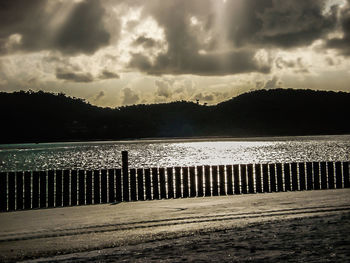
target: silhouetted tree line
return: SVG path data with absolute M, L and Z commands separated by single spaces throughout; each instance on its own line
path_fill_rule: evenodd
M 32 142 L 90 140 L 111 140 L 140 138 L 171 137 L 213 136 L 234 136 L 239 137 L 260 136 L 336 134 L 350 133 L 350 93 L 322 91 L 277 89 L 275 90 L 262 90 L 246 93 L 214 106 L 206 106 L 191 102 L 181 101 L 161 104 L 125 106 L 113 109 L 94 106 L 81 99 L 69 97 L 61 93 L 57 94 L 43 92 L 23 91 L 11 93 L 0 92 L 1 134 L 1 143 Z

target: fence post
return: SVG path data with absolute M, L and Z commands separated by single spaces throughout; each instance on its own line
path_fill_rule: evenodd
M 241 190 L 242 188 L 241 192 L 244 194 L 247 194 L 247 168 L 245 164 L 241 164 L 240 167 L 240 172 L 241 178 L 240 176 L 241 182 Z
M 17 197 L 16 201 L 17 201 L 16 205 L 16 209 L 19 210 L 23 209 L 23 199 L 24 201 L 23 194 L 24 183 L 23 180 L 23 172 L 17 172 L 16 175 L 16 189 Z
M 54 170 L 49 170 L 48 173 L 48 207 L 54 207 L 55 205 L 54 201 L 55 193 L 54 187 L 55 185 L 55 177 Z
M 144 171 L 141 167 L 141 169 L 137 169 L 137 173 L 138 189 L 138 200 L 145 200 L 144 195 L 144 181 L 143 183 L 144 177 Z M 164 172 L 164 169 L 163 170 Z
M 7 211 L 7 173 L 5 172 L 1 172 L 0 175 L 0 211 L 4 211 L 3 212 Z
M 165 199 L 167 198 L 166 187 L 166 181 L 165 172 L 165 168 L 159 168 L 159 174 L 160 190 L 160 197 L 161 199 Z
M 328 179 L 329 189 L 334 189 L 335 187 L 334 182 L 335 184 L 334 179 L 334 166 L 333 162 L 327 162 L 327 169 Z
M 275 164 L 269 164 L 270 181 L 270 186 L 271 192 L 276 192 L 276 179 Z
M 335 163 L 335 167 L 336 183 L 336 187 L 337 189 L 342 188 L 342 182 L 343 180 L 342 175 L 341 162 L 337 162 Z
M 175 186 L 176 194 L 176 198 L 180 198 L 182 197 L 181 188 L 181 167 L 175 167 Z
M 299 178 L 300 186 L 300 190 L 306 190 L 306 186 L 305 171 L 305 163 L 300 163 L 298 164 L 299 166 Z
M 189 197 L 189 172 L 188 167 L 182 167 L 183 181 L 183 197 Z
M 349 162 L 343 162 L 343 170 L 344 184 L 344 188 L 348 188 L 350 187 L 349 174 Z
M 136 169 L 130 169 L 130 184 L 131 200 L 133 201 L 137 201 L 137 190 L 136 173 Z
M 151 173 L 149 168 L 147 168 L 144 170 L 145 176 L 145 188 L 146 196 L 146 200 L 152 200 L 151 178 Z
M 248 179 L 248 189 L 249 193 L 255 193 L 254 186 L 254 181 L 253 168 L 253 164 L 249 164 L 247 165 Z
M 256 164 L 255 167 L 256 183 L 256 192 L 258 193 L 262 193 L 262 189 L 261 176 L 261 166 L 260 164 Z
M 220 165 L 219 168 L 219 186 L 220 192 L 219 190 L 219 195 L 222 196 L 226 195 L 226 191 L 225 186 L 226 182 L 225 177 L 225 167 L 224 165 Z
M 198 197 L 202 197 L 204 196 L 203 185 L 203 166 L 197 166 L 197 184 L 198 188 L 197 191 L 197 195 Z
M 46 178 L 46 171 L 41 171 L 39 177 L 40 175 L 40 208 L 45 208 L 46 206 L 46 199 L 47 195 L 46 188 L 47 181 Z
M 233 193 L 233 178 L 232 165 L 227 165 L 226 167 L 227 183 L 227 195 L 232 195 Z
M 268 171 L 268 164 L 264 164 L 262 165 L 263 179 L 263 192 L 265 193 L 270 192 L 269 182 Z
M 156 200 L 160 199 L 159 192 L 159 188 L 158 181 L 159 183 L 158 176 L 158 168 L 153 168 L 151 169 L 152 173 L 152 177 L 153 191 L 153 199 L 157 199 Z
M 116 199 L 115 190 L 115 169 L 109 169 L 108 172 L 108 191 L 109 193 L 108 198 L 108 202 L 110 203 L 114 203 Z
M 122 171 L 121 169 L 117 169 L 115 170 L 116 184 L 116 201 L 120 201 L 120 203 L 123 199 L 122 198 Z
M 190 195 L 191 197 L 195 197 L 197 196 L 196 187 L 195 171 L 195 167 L 191 167 L 189 168 L 190 176 Z
M 101 172 L 101 203 L 107 203 L 107 187 L 108 189 L 107 182 L 108 184 L 107 179 L 107 171 L 106 169 L 102 169 Z
M 71 204 L 72 206 L 76 206 L 78 203 L 78 198 L 77 194 L 78 194 L 77 188 L 78 184 L 78 171 L 76 170 L 72 170 L 71 173 Z
M 292 180 L 292 189 L 293 191 L 297 191 L 299 190 L 298 187 L 298 182 L 297 167 L 297 163 L 291 163 Z
M 205 171 L 205 196 L 211 196 L 211 185 L 210 170 L 210 166 L 206 166 L 204 167 Z
M 313 176 L 314 180 L 314 190 L 319 190 L 320 188 L 320 182 L 319 167 L 319 163 L 317 162 L 313 162 L 313 170 L 314 178 Z
M 320 163 L 321 175 L 321 189 L 325 189 L 329 188 L 327 186 L 327 171 L 326 162 L 322 162 Z
M 123 185 L 123 199 L 124 201 L 128 201 L 130 200 L 129 195 L 129 175 L 128 170 L 129 172 L 128 163 L 128 152 L 126 151 L 122 151 L 122 167 Z
M 277 163 L 276 165 L 277 175 L 277 190 L 278 192 L 282 192 L 283 190 L 283 182 L 282 169 L 282 165 L 281 163 Z
M 234 194 L 239 194 L 241 193 L 240 189 L 239 172 L 239 165 L 233 165 L 233 170 L 234 178 L 233 176 L 234 182 Z
M 218 196 L 218 170 L 218 166 L 212 166 L 212 196 Z
M 31 204 L 32 200 L 31 193 L 31 189 L 32 173 L 28 171 L 27 170 L 24 174 L 24 208 L 27 209 L 31 209 Z

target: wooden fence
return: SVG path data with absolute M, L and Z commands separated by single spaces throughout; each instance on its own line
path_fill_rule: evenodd
M 195 197 L 216 196 L 291 191 L 349 188 L 349 162 L 315 162 L 252 164 L 220 165 L 188 167 L 180 167 L 128 169 L 127 152 L 123 152 L 123 165 L 122 169 L 82 170 L 64 170 L 5 172 L 0 173 L 0 211 L 12 211 L 26 209 L 46 208 L 119 202 L 124 201 L 131 201 Z

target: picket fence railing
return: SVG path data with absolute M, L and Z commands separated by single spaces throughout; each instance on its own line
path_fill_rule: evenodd
M 94 170 L 60 170 L 5 172 L 0 172 L 0 212 L 28 209 L 47 208 L 120 202 L 176 198 L 215 196 L 292 191 L 350 188 L 349 175 L 349 162 L 312 162 L 253 164 L 211 165 L 184 167 L 162 167 L 133 169 L 128 167 L 128 152 L 122 152 L 123 168 Z

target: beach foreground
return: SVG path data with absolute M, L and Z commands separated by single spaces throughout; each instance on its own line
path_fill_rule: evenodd
M 350 260 L 350 189 L 280 193 L 185 199 L 152 201 L 51 209 L 27 211 L 0 214 L 0 261 L 14 261 L 27 260 L 37 262 L 61 262 L 134 261 L 145 262 L 149 261 L 162 262 L 198 261 L 243 262 L 259 261 L 270 262 L 290 261 L 295 262 L 345 262 Z

